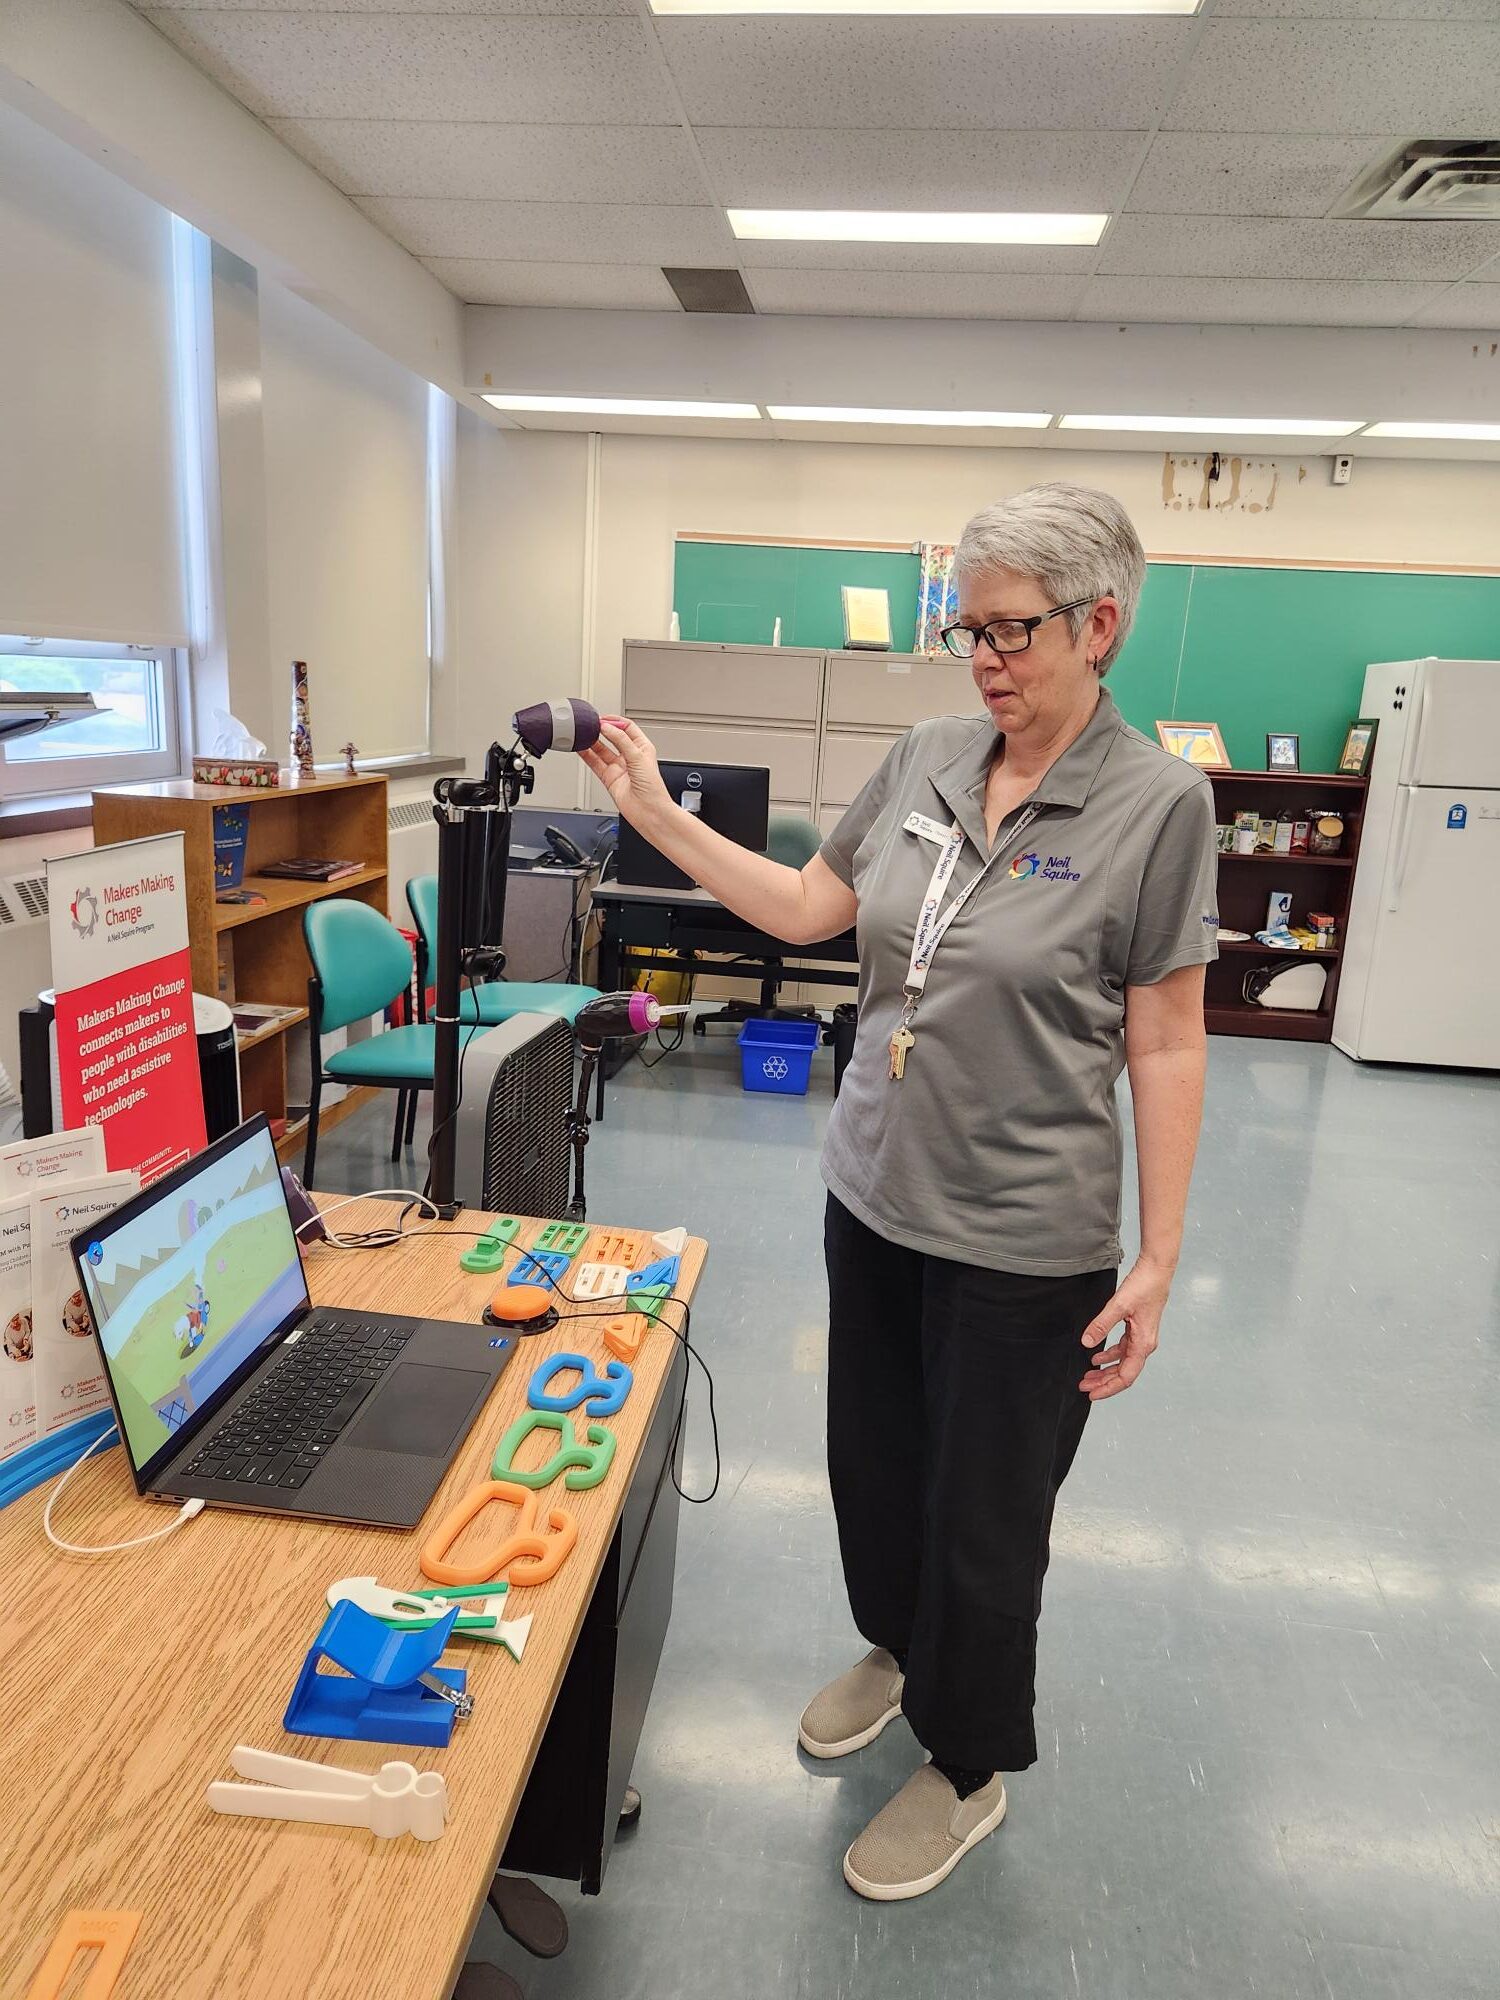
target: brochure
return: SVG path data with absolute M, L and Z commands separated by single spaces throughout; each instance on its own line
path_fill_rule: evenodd
M 99 1347 L 70 1252 L 71 1238 L 91 1222 L 112 1212 L 138 1190 L 139 1177 L 132 1169 L 46 1187 L 32 1197 L 30 1221 L 34 1351 L 36 1378 L 37 1437 L 46 1437 L 78 1419 L 109 1406 Z

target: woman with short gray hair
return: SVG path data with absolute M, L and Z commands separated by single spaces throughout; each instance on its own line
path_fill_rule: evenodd
M 1146 566 L 1140 542 L 1122 506 L 1105 493 L 1057 481 L 1011 495 L 971 519 L 955 554 L 960 610 L 943 643 L 971 667 L 987 715 L 928 719 L 898 742 L 812 861 L 798 873 L 723 839 L 667 797 L 650 743 L 635 724 L 611 719 L 586 760 L 632 825 L 747 923 L 796 945 L 859 926 L 859 1031 L 823 1148 L 830 1311 L 828 1466 L 851 1612 L 873 1651 L 811 1700 L 798 1728 L 802 1750 L 819 1759 L 856 1753 L 902 1714 L 929 1758 L 847 1849 L 843 1874 L 858 1894 L 889 1902 L 933 1889 L 1006 1815 L 1005 1773 L 1033 1764 L 1036 1630 L 1053 1508 L 1092 1407 L 1133 1385 L 1154 1349 L 1180 1246 L 1205 1078 L 1204 965 L 1216 956 L 1214 812 L 1207 779 L 1124 724 L 1102 682 L 1130 630 Z M 1129 1071 L 1138 1168 L 1140 1248 L 1120 1278 L 1121 1144 L 1114 1086 Z

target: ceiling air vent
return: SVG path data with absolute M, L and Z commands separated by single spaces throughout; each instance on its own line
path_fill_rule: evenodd
M 738 269 L 663 267 L 663 274 L 685 312 L 717 314 L 751 314 L 755 309 Z
M 1426 220 L 1500 220 L 1500 140 L 1417 139 L 1405 143 L 1360 176 L 1333 215 L 1339 218 Z

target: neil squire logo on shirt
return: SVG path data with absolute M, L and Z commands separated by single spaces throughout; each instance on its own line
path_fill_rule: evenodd
M 1009 871 L 1012 878 L 1022 880 L 1037 876 L 1049 881 L 1078 882 L 1081 878 L 1080 873 L 1071 868 L 1071 855 L 1058 856 L 1048 855 L 1045 860 L 1034 850 L 1017 857 L 1012 863 Z

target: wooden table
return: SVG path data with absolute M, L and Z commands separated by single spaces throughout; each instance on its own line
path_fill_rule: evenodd
M 145 1914 L 115 1992 L 127 2000 L 447 2000 L 543 1740 L 582 1629 L 608 1626 L 640 1585 L 621 1573 L 671 1564 L 676 1512 L 647 1559 L 652 1502 L 637 1475 L 653 1439 L 672 1453 L 683 1358 L 679 1343 L 660 1325 L 644 1341 L 630 1397 L 609 1423 L 619 1442 L 610 1475 L 593 1491 L 546 1490 L 579 1521 L 579 1545 L 552 1583 L 511 1592 L 513 1612 L 535 1614 L 522 1663 L 495 1647 L 455 1644 L 446 1657 L 467 1667 L 476 1708 L 441 1751 L 287 1736 L 279 1724 L 299 1666 L 325 1615 L 324 1592 L 337 1577 L 372 1573 L 391 1586 L 417 1585 L 420 1531 L 404 1533 L 209 1510 L 156 1545 L 105 1558 L 64 1558 L 42 1538 L 42 1488 L 0 1513 L 0 1653 L 4 1674 L 4 1773 L 0 1793 L 0 1996 L 20 1997 L 70 1907 L 134 1909 Z M 452 1812 L 443 1838 L 429 1845 L 350 1830 L 220 1817 L 204 1804 L 207 1783 L 232 1776 L 228 1756 L 236 1742 L 374 1771 L 392 1755 L 447 1774 Z M 313 1245 L 305 1261 L 313 1301 L 475 1322 L 499 1279 L 466 1275 L 456 1260 L 483 1219 L 466 1214 L 394 1250 L 351 1253 Z M 487 1469 L 498 1437 L 524 1405 L 531 1372 L 551 1353 L 570 1348 L 603 1364 L 602 1320 L 581 1306 L 551 1332 L 522 1342 L 424 1519 L 428 1528 Z M 136 1499 L 119 1449 L 86 1464 L 64 1494 L 56 1525 L 71 1540 L 108 1543 L 164 1525 L 165 1508 Z M 677 1292 L 690 1297 L 707 1253 L 702 1239 L 689 1239 Z M 391 1218 L 391 1204 L 371 1201 L 342 1210 L 337 1227 Z M 567 1798 L 527 1800 L 527 1816 L 544 1822 Z M 545 1432 L 527 1445 L 528 1464 L 551 1455 Z M 608 1760 L 610 1744 L 560 1745 Z M 525 1224 L 517 1242 L 529 1247 L 541 1225 Z M 628 1235 L 646 1262 L 649 1236 Z M 596 1255 L 598 1226 L 580 1256 Z

